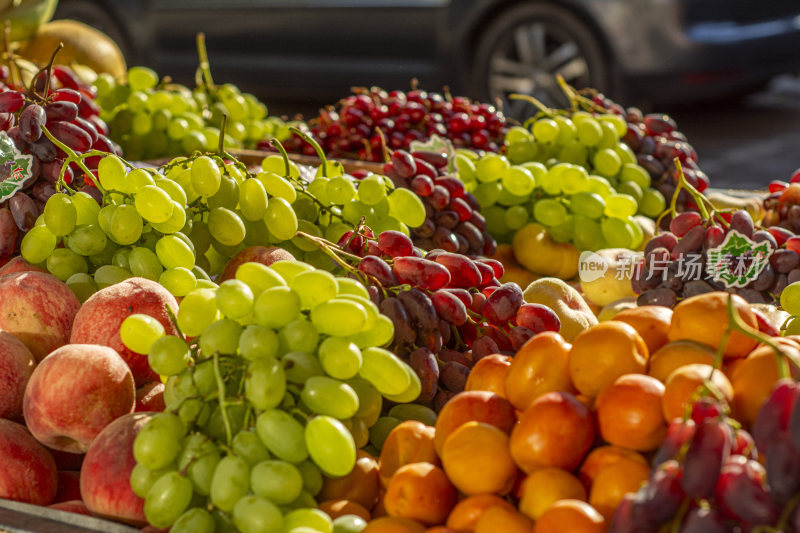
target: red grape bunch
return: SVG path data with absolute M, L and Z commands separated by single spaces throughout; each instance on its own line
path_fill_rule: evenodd
M 392 320 L 395 330 L 391 349 L 414 369 L 422 383 L 422 392 L 416 402 L 433 406 L 438 410 L 453 394 L 463 390 L 471 367 L 484 356 L 495 353 L 512 354 L 537 333 L 544 331 L 559 331 L 560 322 L 556 314 L 546 306 L 524 303 L 522 289 L 515 283 L 501 284 L 498 280 L 503 274 L 503 265 L 494 259 L 474 258 L 436 248 L 426 253 L 417 248 L 407 236 L 397 231 L 385 231 L 375 238 L 368 228 L 360 226 L 357 232 L 347 232 L 338 243 L 342 250 L 358 257 L 356 274 L 368 282 L 370 295 L 382 313 Z
M 43 126 L 58 141 L 79 154 L 93 150 L 121 154 L 118 146 L 107 137 L 108 128 L 98 115 L 100 110 L 94 101 L 95 93 L 92 87 L 80 79 L 66 66 L 57 65 L 52 67 L 49 81 L 45 72 L 40 73 L 30 90 L 19 87 L 10 82 L 8 68 L 0 70 L 0 131 L 5 132 L 20 152 L 32 156 L 32 174 L 24 188 L 12 196 L 0 210 L 0 258 L 13 254 L 19 247 L 22 236 L 33 227 L 48 198 L 56 192 L 55 187 L 67 155 L 43 133 Z M 65 170 L 64 181 L 68 185 L 74 181 L 83 186 L 82 171 L 72 162 Z M 96 170 L 101 156 L 84 159 L 89 170 Z M 100 195 L 92 185 L 82 188 L 98 200 Z
M 674 419 L 669 427 L 666 440 L 655 455 L 650 480 L 635 493 L 627 496 L 616 511 L 609 533 L 640 533 L 661 531 L 668 524 L 672 525 L 669 530 L 684 533 L 732 533 L 736 531 L 752 531 L 761 526 L 769 531 L 800 532 L 800 508 L 797 504 L 800 493 L 800 407 L 797 400 L 800 395 L 800 385 L 792 379 L 786 378 L 777 382 L 771 394 L 762 406 L 752 427 L 752 435 L 727 418 L 721 405 L 711 398 L 701 398 L 694 404 L 689 419 Z
M 407 92 L 397 90 L 390 92 L 375 87 L 358 89 L 356 93 L 341 100 L 338 104 L 321 110 L 319 115 L 309 121 L 311 133 L 318 139 L 329 156 L 335 158 L 346 158 L 382 162 L 384 142 L 392 149 L 408 149 L 411 142 L 427 140 L 433 135 L 449 138 L 455 146 L 496 152 L 501 144 L 506 128 L 505 116 L 490 104 L 472 102 L 469 98 L 444 96 L 438 93 L 415 89 Z M 314 155 L 314 151 L 296 134 L 285 145 L 290 152 Z M 269 143 L 264 141 L 259 148 L 269 149 Z
M 763 199 L 764 217 L 762 223 L 766 226 L 776 226 L 795 233 L 800 232 L 800 168 L 792 174 L 789 182 L 775 180 L 771 181 L 768 187 L 769 194 Z

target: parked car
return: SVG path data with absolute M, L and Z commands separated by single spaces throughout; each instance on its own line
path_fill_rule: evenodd
M 386 88 L 407 88 L 412 77 L 418 79 L 422 87 L 439 90 L 447 84 L 453 92 L 488 100 L 501 99 L 512 113 L 521 111 L 518 101 L 509 106 L 508 93 L 528 93 L 550 104 L 561 97 L 555 75 L 559 74 L 575 87 L 592 86 L 628 103 L 657 102 L 709 98 L 745 92 L 761 86 L 778 73 L 800 71 L 800 2 L 790 0 L 558 0 L 60 0 L 56 17 L 77 19 L 98 27 L 118 41 L 131 64 L 145 64 L 184 83 L 191 83 L 197 63 L 195 34 L 205 31 L 213 73 L 217 79 L 234 83 L 271 101 L 333 102 L 347 93 L 352 85 L 379 85 Z

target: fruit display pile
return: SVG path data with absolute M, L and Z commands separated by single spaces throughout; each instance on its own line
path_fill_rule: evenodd
M 800 226 L 800 178 L 773 182 L 751 212 L 710 194 L 696 154 L 669 116 L 624 108 L 594 91 L 564 88 L 573 106 L 562 110 L 542 107 L 521 125 L 510 125 L 492 105 L 430 92 L 360 89 L 306 124 L 268 116 L 265 104 L 231 84 L 214 85 L 200 37 L 198 86 L 191 90 L 141 65 L 119 72 L 59 64 L 58 54 L 40 70 L 21 69 L 12 54 L 0 71 L 0 506 L 11 500 L 125 524 L 143 531 L 277 533 L 601 533 L 800 532 Z M 236 150 L 259 143 L 260 153 Z

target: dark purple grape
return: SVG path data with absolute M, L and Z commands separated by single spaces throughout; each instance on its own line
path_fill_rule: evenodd
M 483 336 L 474 341 L 472 346 L 473 360 L 475 362 L 488 355 L 500 353 L 500 349 L 495 340 L 488 336 Z
M 770 442 L 769 448 L 765 454 L 766 458 L 765 465 L 767 478 L 773 500 L 780 505 L 785 505 L 796 494 L 800 491 L 800 453 L 795 449 L 787 432 L 783 432 Z
M 434 410 L 439 413 L 444 406 L 455 394 L 455 393 L 449 390 L 443 389 L 439 389 L 439 390 L 434 399 Z
M 31 104 L 22 111 L 19 116 L 19 132 L 22 139 L 30 143 L 34 142 L 40 138 L 42 134 L 42 128 L 46 121 L 46 115 L 44 109 L 37 104 Z
M 442 366 L 440 372 L 440 380 L 445 387 L 452 392 L 457 393 L 463 391 L 470 372 L 470 369 L 466 366 L 457 362 L 451 361 L 447 361 Z
M 422 225 L 418 227 L 411 230 L 412 234 L 416 237 L 424 238 L 433 237 L 436 227 L 436 225 L 432 219 L 426 218 Z
M 74 103 L 66 101 L 56 101 L 49 104 L 44 107 L 47 122 L 63 121 L 70 122 L 74 120 L 78 117 L 78 106 Z
M 0 131 L 6 131 L 13 127 L 15 122 L 15 116 L 11 113 L 0 113 Z
M 791 271 L 787 274 L 787 280 L 788 284 L 791 284 L 800 281 L 800 269 L 796 268 Z
M 51 123 L 47 126 L 53 136 L 70 148 L 79 152 L 84 152 L 89 150 L 92 145 L 92 140 L 90 135 L 80 127 L 68 122 L 61 121 L 57 121 Z
M 634 523 L 632 515 L 632 510 L 634 494 L 626 494 L 615 511 L 607 533 L 649 533 L 653 529 L 646 529 Z
M 647 255 L 656 248 L 664 248 L 671 252 L 678 243 L 678 238 L 670 232 L 662 232 L 648 241 L 644 250 L 644 254 Z
M 38 210 L 32 198 L 23 192 L 18 192 L 8 201 L 8 206 L 13 216 L 15 222 L 19 230 L 27 232 L 34 227 L 37 218 L 39 214 Z
M 536 335 L 536 332 L 524 326 L 516 326 L 511 331 L 509 335 L 512 346 L 515 351 L 519 351 L 525 343 Z
M 682 446 L 694 436 L 695 428 L 696 427 L 694 421 L 690 419 L 685 420 L 677 418 L 669 423 L 664 441 L 656 453 L 653 459 L 653 464 L 654 468 L 667 461 L 675 458 Z
M 0 211 L 0 256 L 6 256 L 10 255 L 14 252 L 15 246 L 19 231 L 11 211 L 7 208 L 2 208 Z
M 769 292 L 773 294 L 778 295 L 788 286 L 788 279 L 786 274 L 778 274 L 772 287 Z
M 734 529 L 726 523 L 725 519 L 713 508 L 698 507 L 689 511 L 686 515 L 684 519 L 683 525 L 680 530 L 680 533 L 733 533 Z
M 764 241 L 769 242 L 774 251 L 778 246 L 777 242 L 773 236 L 767 231 L 763 230 L 757 230 L 759 231 L 754 231 L 751 238 L 755 242 L 760 242 Z
M 684 470 L 681 485 L 687 495 L 693 498 L 702 498 L 709 497 L 713 492 L 722 467 L 728 457 L 731 441 L 731 431 L 724 422 L 718 419 L 707 419 L 697 426 L 684 459 Z
M 450 229 L 441 226 L 437 226 L 432 239 L 435 246 L 443 249 L 449 252 L 457 252 L 459 248 L 459 243 L 455 236 Z
M 29 144 L 29 152 L 43 163 L 48 163 L 54 161 L 57 155 L 57 150 L 50 140 L 43 136 L 36 141 Z
M 486 223 L 485 219 L 481 213 L 475 208 L 473 208 L 473 214 L 469 221 L 477 230 L 482 231 L 486 229 Z
M 686 255 L 698 253 L 702 250 L 705 234 L 705 229 L 701 225 L 697 225 L 688 230 L 686 234 L 682 237 L 673 249 L 671 253 L 673 259 L 677 260 Z
M 32 194 L 35 199 L 42 202 L 46 202 L 52 195 L 56 193 L 54 184 L 48 181 L 44 180 L 38 180 L 34 185 L 32 189 Z
M 485 234 L 469 221 L 459 223 L 454 230 L 454 232 L 465 237 L 469 243 L 469 249 L 472 254 L 479 255 L 494 255 L 491 253 L 487 253 L 484 248 L 489 241 L 495 242 L 491 237 L 487 238 L 488 234 Z
M 431 351 L 426 348 L 418 348 L 409 354 L 409 363 L 411 367 L 419 377 L 421 382 L 422 388 L 420 395 L 416 401 L 420 403 L 426 403 L 432 401 L 436 395 L 439 378 L 439 367 L 435 356 Z
M 733 212 L 730 222 L 730 230 L 735 230 L 749 238 L 753 235 L 754 229 L 754 225 L 751 215 L 745 210 L 741 209 Z
M 780 510 L 772 500 L 765 486 L 766 480 L 766 471 L 757 461 L 749 460 L 741 456 L 732 456 L 724 465 L 717 481 L 714 493 L 717 508 L 722 515 L 731 519 L 747 523 L 752 526 L 761 525 L 772 525 L 777 521 Z
M 7 90 L 0 93 L 0 112 L 5 113 L 13 113 L 21 109 L 24 104 L 24 98 L 23 94 L 17 91 Z
M 412 325 L 419 330 L 424 330 L 429 331 L 436 327 L 438 320 L 434 306 L 429 297 L 425 293 L 415 288 L 405 291 L 400 291 L 397 296 L 398 300 L 402 303 L 406 310 L 410 319 Z
M 433 220 L 436 224 L 436 225 L 451 229 L 455 228 L 459 222 L 459 218 L 458 214 L 454 211 L 447 209 L 435 213 Z
M 714 287 L 713 287 L 706 282 L 701 280 L 691 280 L 693 281 L 688 281 L 684 284 L 682 292 L 682 296 L 685 298 L 714 291 Z
M 416 333 L 411 325 L 408 314 L 405 308 L 398 298 L 394 297 L 388 297 L 381 302 L 380 307 L 381 313 L 391 319 L 394 325 L 394 338 L 396 343 L 412 345 L 416 339 Z
M 757 278 L 750 285 L 751 288 L 759 291 L 768 291 L 774 284 L 776 280 L 776 275 L 773 267 L 769 264 L 767 264 Z
M 681 486 L 682 470 L 681 466 L 676 460 L 671 460 L 664 463 L 654 470 L 648 482 L 635 493 L 631 511 L 631 517 L 636 525 L 652 527 L 654 530 L 669 521 L 678 511 L 686 496 Z
M 677 296 L 675 292 L 666 288 L 657 288 L 644 291 L 637 299 L 637 306 L 652 305 L 659 305 L 667 307 L 674 307 L 677 302 Z
M 773 252 L 769 259 L 769 263 L 778 274 L 785 274 L 797 267 L 800 263 L 800 256 L 792 250 L 784 249 L 778 249 Z
M 488 296 L 483 308 L 482 312 L 491 324 L 498 325 L 504 324 L 514 317 L 519 309 L 523 302 L 523 294 L 522 290 L 518 284 L 510 282 L 502 285 Z

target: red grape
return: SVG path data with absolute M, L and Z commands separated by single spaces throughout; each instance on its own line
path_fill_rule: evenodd
M 800 394 L 800 386 L 792 378 L 785 378 L 778 381 L 775 385 L 772 392 L 760 409 L 752 427 L 752 434 L 759 452 L 769 453 L 769 447 L 777 438 L 780 434 L 788 429 L 790 416 Z
M 426 403 L 432 400 L 436 395 L 439 378 L 439 366 L 435 356 L 428 348 L 418 348 L 409 354 L 409 363 L 411 367 L 419 377 L 421 382 L 422 388 L 420 396 L 415 400 L 420 403 Z
M 72 122 L 78 115 L 78 106 L 72 102 L 64 101 L 56 101 L 44 106 L 47 122 L 62 121 Z
M 398 257 L 393 260 L 393 270 L 400 282 L 420 287 L 431 290 L 439 289 L 450 283 L 451 277 L 450 273 L 447 268 L 433 261 L 427 259 L 414 257 Z
M 445 267 L 450 275 L 449 287 L 462 288 L 478 287 L 481 283 L 481 273 L 475 263 L 465 256 L 459 254 L 449 253 L 445 252 L 437 255 L 433 261 Z
M 498 325 L 508 322 L 511 318 L 515 316 L 523 302 L 523 294 L 521 288 L 514 282 L 503 284 L 494 291 L 488 296 L 482 312 L 484 316 L 488 319 L 490 323 Z
M 408 256 L 412 254 L 413 250 L 413 244 L 410 238 L 402 232 L 391 230 L 385 231 L 378 235 L 377 242 L 378 248 L 384 253 L 392 257 Z
M 24 103 L 24 98 L 22 93 L 12 90 L 8 90 L 4 92 L 0 92 L 0 112 L 5 113 L 14 113 L 23 107 Z
M 537 333 L 528 328 L 523 326 L 518 326 L 513 328 L 509 334 L 511 345 L 515 351 L 519 351 L 525 343 L 536 335 Z
M 698 425 L 691 441 L 684 460 L 684 470 L 681 485 L 687 495 L 693 498 L 702 498 L 709 497 L 713 492 L 722 467 L 728 457 L 731 440 L 731 433 L 729 427 L 722 421 L 718 419 L 707 419 Z
M 689 511 L 685 516 L 683 526 L 680 530 L 680 533 L 733 533 L 733 528 L 729 527 L 722 516 L 714 508 L 698 507 Z
M 561 326 L 559 317 L 553 310 L 546 306 L 540 304 L 530 303 L 524 303 L 519 308 L 516 315 L 516 323 L 529 329 L 536 333 L 547 331 L 559 332 Z
M 416 333 L 411 325 L 408 313 L 400 300 L 395 297 L 388 297 L 381 302 L 379 307 L 382 314 L 386 316 L 392 320 L 394 327 L 394 340 L 396 343 L 412 345 L 416 339 Z
M 395 286 L 399 284 L 397 278 L 388 263 L 379 257 L 372 255 L 368 255 L 361 260 L 358 266 L 358 269 L 368 275 L 377 279 L 379 283 L 385 287 Z
M 670 223 L 670 230 L 675 236 L 680 237 L 684 236 L 692 228 L 701 224 L 702 222 L 702 217 L 698 212 L 692 211 L 686 211 L 679 214 L 672 219 Z
M 467 309 L 463 302 L 456 296 L 445 290 L 438 290 L 432 293 L 431 298 L 433 304 L 440 317 L 449 323 L 459 326 L 467 321 Z
M 434 183 L 428 176 L 422 175 L 417 175 L 411 180 L 410 187 L 415 193 L 421 197 L 426 197 L 430 195 L 433 191 Z
M 403 150 L 397 150 L 392 153 L 391 159 L 394 169 L 401 178 L 410 178 L 418 173 L 417 170 L 417 164 L 411 154 Z
M 778 520 L 779 510 L 771 498 L 765 487 L 766 472 L 760 464 L 753 460 L 748 460 L 742 456 L 732 456 L 724 465 L 717 481 L 715 489 L 715 503 L 721 514 L 735 520 L 745 522 L 752 526 L 759 525 L 772 525 Z
M 440 370 L 440 379 L 446 388 L 452 392 L 460 392 L 464 390 L 467 378 L 471 370 L 466 366 L 457 362 L 451 361 L 447 361 L 442 366 Z
M 33 142 L 39 139 L 42 134 L 42 127 L 46 121 L 46 115 L 44 109 L 40 106 L 36 104 L 31 104 L 22 111 L 19 116 L 19 132 L 22 139 L 27 142 Z
M 686 496 L 681 486 L 683 471 L 681 466 L 676 460 L 670 460 L 660 465 L 651 475 L 649 480 L 635 495 L 631 510 L 631 516 L 635 524 L 639 526 L 646 526 L 652 529 L 656 530 L 676 515 Z
M 70 148 L 79 152 L 84 152 L 89 150 L 92 145 L 92 140 L 90 135 L 80 127 L 68 122 L 61 121 L 57 121 L 51 123 L 47 126 L 53 136 Z
M 11 211 L 7 208 L 2 208 L 0 211 L 0 256 L 4 256 L 13 254 L 18 234 L 18 229 Z

